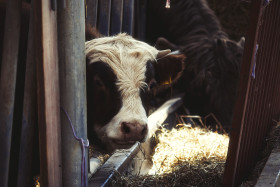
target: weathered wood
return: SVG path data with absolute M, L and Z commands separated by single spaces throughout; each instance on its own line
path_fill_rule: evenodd
M 99 0 L 98 11 L 98 16 L 97 27 L 99 31 L 102 35 L 108 36 L 109 34 L 110 29 L 111 9 L 111 0 L 101 0 L 100 2 Z
M 260 176 L 255 186 L 256 187 L 262 187 L 273 186 L 277 187 L 280 186 L 280 145 L 279 147 L 274 149 L 268 159 L 265 166 L 262 171 Z
M 23 109 L 21 128 L 20 142 L 19 163 L 17 175 L 17 187 L 26 186 L 31 186 L 32 175 L 33 151 L 33 145 L 34 137 L 35 125 L 37 125 L 37 104 L 36 100 L 37 96 L 36 83 L 36 65 L 34 55 L 34 42 L 33 38 L 34 34 L 33 29 L 33 16 L 31 12 L 30 15 L 29 30 L 28 37 L 28 41 L 26 63 L 25 86 L 24 90 Z
M 17 72 L 18 52 L 19 45 L 20 25 L 21 0 L 11 0 L 7 2 L 7 6 L 5 20 L 5 27 L 3 45 L 1 70 L 0 85 L 0 135 L 0 169 L 0 186 L 4 187 L 8 186 L 8 181 L 9 165 L 10 157 L 11 141 L 14 109 L 15 95 L 16 76 Z
M 68 0 L 67 3 L 67 7 L 64 9 L 58 6 L 58 25 L 59 47 L 60 88 L 61 92 L 61 107 L 68 113 L 73 125 L 74 130 L 77 136 L 85 140 L 87 139 L 87 126 L 86 119 L 87 121 L 86 94 L 86 74 L 85 51 L 85 36 L 84 1 Z M 63 186 L 67 187 L 76 186 L 81 186 L 82 182 L 81 173 L 82 161 L 82 152 L 81 143 L 75 139 L 71 128 L 69 124 L 70 123 L 64 112 L 61 113 L 62 135 L 62 162 L 63 160 L 62 174 Z M 85 173 L 82 174 L 87 177 L 87 166 L 85 166 Z M 87 164 L 87 153 L 86 151 L 85 161 Z M 82 181 L 86 183 L 88 181 Z
M 114 35 L 120 33 L 122 31 L 122 27 L 123 11 L 123 0 L 112 0 L 111 17 L 110 31 L 110 35 Z
M 134 29 L 133 31 L 134 27 L 134 0 L 124 0 L 123 5 L 124 5 L 123 8 L 123 18 L 122 31 L 127 33 L 131 35 L 133 35 Z
M 97 20 L 98 4 L 98 0 L 88 0 L 84 1 L 86 2 L 86 22 L 90 24 L 92 27 L 96 27 L 97 25 Z
M 135 26 L 134 36 L 138 39 L 144 41 L 146 36 L 146 30 L 147 8 L 147 0 L 136 0 L 137 5 L 136 6 L 136 11 L 135 24 L 136 22 Z
M 35 40 L 36 42 L 35 51 L 37 67 L 37 77 L 38 99 L 39 134 L 40 148 L 40 182 L 42 186 L 51 186 L 49 187 L 61 186 L 62 182 L 61 178 L 61 167 L 60 128 L 59 90 L 58 67 L 57 40 L 57 23 L 56 21 L 57 13 L 51 10 L 51 1 L 40 0 L 42 1 L 34 1 Z

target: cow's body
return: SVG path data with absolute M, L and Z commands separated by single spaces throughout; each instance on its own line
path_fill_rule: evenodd
M 227 38 L 227 34 L 223 32 L 219 22 L 217 18 L 207 4 L 206 0 L 175 0 L 171 1 L 171 9 L 165 9 L 165 0 L 154 0 L 149 2 L 149 7 L 151 14 L 151 24 L 149 24 L 150 32 L 148 34 L 152 42 L 157 34 L 166 38 L 159 38 L 156 42 L 157 48 L 162 49 L 168 48 L 175 50 L 179 50 L 186 56 L 185 65 L 185 69 L 181 78 L 174 86 L 177 90 L 185 93 L 185 104 L 192 114 L 198 114 L 202 116 L 213 113 L 227 130 L 230 128 L 233 108 L 236 95 L 236 89 L 239 76 L 239 68 L 243 51 L 243 41 L 238 43 Z

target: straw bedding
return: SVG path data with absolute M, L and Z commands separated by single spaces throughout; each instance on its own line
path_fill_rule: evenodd
M 222 186 L 222 180 L 227 153 L 229 138 L 227 134 L 221 134 L 197 127 L 189 127 L 183 124 L 183 126 L 169 130 L 162 128 L 160 134 L 155 137 L 158 142 L 154 150 L 154 153 L 152 158 L 153 162 L 153 166 L 148 175 L 140 176 L 117 176 L 115 181 L 113 181 L 113 186 Z

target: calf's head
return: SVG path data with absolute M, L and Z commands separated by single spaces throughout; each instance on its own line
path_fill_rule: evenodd
M 143 42 L 137 41 L 130 36 L 125 34 L 120 34 L 115 36 L 98 38 L 86 42 L 87 71 L 88 125 L 88 133 L 89 139 L 95 141 L 99 144 L 103 145 L 108 151 L 120 148 L 129 148 L 137 141 L 143 142 L 146 138 L 148 130 L 147 119 L 147 110 L 152 88 L 157 82 L 155 75 L 157 73 L 158 65 L 157 58 L 165 55 L 171 51 L 159 51 L 153 47 Z M 177 72 L 171 72 L 176 74 Z
M 98 38 L 86 42 L 87 71 L 88 125 L 88 135 L 90 140 L 96 141 L 110 151 L 121 148 L 129 148 L 137 141 L 143 142 L 146 138 L 148 130 L 147 119 L 147 109 L 149 105 L 149 100 L 152 93 L 152 87 L 155 86 L 157 81 L 163 82 L 157 79 L 155 75 L 160 64 L 156 59 L 165 55 L 171 51 L 159 51 L 153 47 L 143 42 L 135 40 L 130 36 L 126 34 L 120 34 L 115 36 Z M 167 56 L 164 63 L 166 67 L 166 59 L 172 58 Z M 183 58 L 180 63 L 183 64 Z M 177 74 L 180 72 L 171 72 Z

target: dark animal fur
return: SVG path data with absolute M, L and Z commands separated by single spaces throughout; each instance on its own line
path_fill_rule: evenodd
M 161 49 L 169 48 L 175 50 L 179 49 L 182 53 L 186 55 L 185 65 L 185 69 L 182 76 L 174 86 L 176 90 L 185 93 L 184 100 L 185 104 L 192 114 L 197 114 L 204 116 L 210 113 L 214 114 L 226 129 L 231 125 L 232 112 L 235 101 L 237 84 L 239 76 L 239 70 L 243 49 L 243 43 L 238 43 L 227 38 L 227 34 L 223 32 L 220 24 L 217 18 L 204 0 L 175 0 L 171 1 L 171 9 L 165 9 L 165 0 L 152 0 L 149 5 L 152 17 L 157 20 L 152 20 L 155 25 L 148 24 L 148 30 L 151 29 L 148 33 L 148 37 L 152 43 L 156 35 L 168 38 L 159 38 L 156 43 L 156 46 Z

